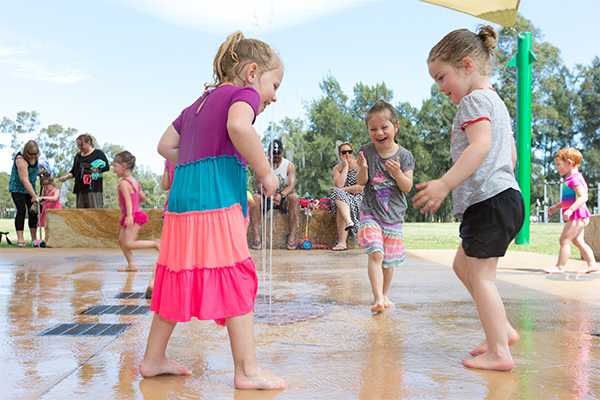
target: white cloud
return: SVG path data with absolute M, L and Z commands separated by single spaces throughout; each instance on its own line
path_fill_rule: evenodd
M 28 79 L 58 83 L 74 83 L 89 78 L 87 74 L 78 69 L 61 65 L 53 65 L 48 61 L 41 61 L 49 59 L 45 55 L 52 46 L 34 41 L 29 38 L 8 35 L 4 33 L 0 37 L 0 49 L 0 71 L 8 75 L 24 79 Z M 7 45 L 6 42 L 12 43 Z
M 179 26 L 216 34 L 225 34 L 237 30 L 253 32 L 272 32 L 293 26 L 304 24 L 335 13 L 363 4 L 382 0 L 252 0 L 223 0 L 219 1 L 193 0 L 111 0 L 116 2 L 125 4 L 137 10 Z

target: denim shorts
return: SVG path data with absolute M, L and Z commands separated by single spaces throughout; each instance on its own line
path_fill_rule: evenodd
M 519 191 L 510 188 L 495 196 L 482 202 L 474 204 L 467 208 L 463 216 L 463 220 L 460 226 L 460 236 L 462 240 L 462 246 L 467 256 L 475 258 L 482 259 L 505 256 L 508 246 L 523 226 L 525 215 L 523 198 Z

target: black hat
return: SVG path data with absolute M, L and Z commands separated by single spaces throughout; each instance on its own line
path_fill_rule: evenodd
M 269 153 L 278 154 L 282 154 L 283 152 L 283 146 L 281 141 L 277 139 L 274 139 L 271 144 L 271 145 L 269 149 Z

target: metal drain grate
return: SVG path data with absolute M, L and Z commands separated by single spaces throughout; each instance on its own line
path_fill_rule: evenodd
M 92 307 L 85 311 L 80 314 L 89 315 L 110 315 L 108 314 L 117 315 L 143 315 L 147 314 L 150 310 L 150 306 L 146 305 L 141 306 L 135 305 L 98 305 Z
M 143 292 L 123 292 L 118 294 L 112 299 L 145 299 L 145 293 Z
M 69 323 L 67 324 L 59 324 L 39 334 L 38 336 L 117 336 L 131 326 L 131 324 L 117 324 L 95 323 Z

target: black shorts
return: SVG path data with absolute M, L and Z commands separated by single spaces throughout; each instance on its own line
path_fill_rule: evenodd
M 520 192 L 510 188 L 489 199 L 468 207 L 463 216 L 463 220 L 460 226 L 460 236 L 462 240 L 462 245 L 466 255 L 470 257 L 481 259 L 504 256 L 510 243 L 522 228 L 524 221 L 524 202 Z

